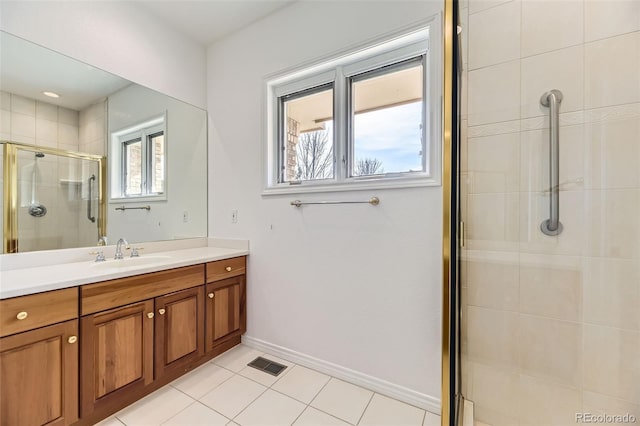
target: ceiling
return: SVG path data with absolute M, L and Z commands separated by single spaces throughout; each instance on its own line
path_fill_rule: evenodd
M 182 1 L 170 0 L 163 1 L 153 0 L 140 0 L 135 2 L 166 23 L 172 28 L 184 34 L 203 45 L 208 45 L 223 37 L 248 25 L 292 3 L 297 0 L 186 0 Z
M 130 84 L 131 82 L 99 69 L 35 44 L 6 33 L 0 31 L 0 80 L 2 90 L 8 92 L 75 110 L 80 110 L 113 93 Z M 51 91 L 59 94 L 60 98 L 56 99 L 44 96 L 42 91 Z
M 75 110 L 80 110 L 130 84 L 130 82 L 104 71 L 6 33 L 0 31 L 0 78 L 2 90 Z M 184 34 L 203 45 L 207 45 L 292 3 L 297 0 L 137 0 L 134 2 L 170 27 Z M 42 91 L 50 91 L 60 94 L 60 98 L 55 99 L 44 96 Z

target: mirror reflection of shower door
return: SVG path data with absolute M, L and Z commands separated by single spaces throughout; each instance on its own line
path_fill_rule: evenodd
M 14 199 L 15 203 L 12 236 L 14 246 L 11 251 L 22 252 L 96 245 L 101 233 L 104 220 L 101 210 L 101 181 L 103 161 L 101 157 L 35 147 L 15 145 L 14 161 L 15 191 Z

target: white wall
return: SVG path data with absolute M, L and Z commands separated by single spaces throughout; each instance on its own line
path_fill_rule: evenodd
M 205 48 L 154 18 L 132 2 L 29 1 L 1 1 L 0 29 L 90 64 L 140 84 L 170 95 L 203 108 L 206 104 Z
M 388 381 L 391 391 L 438 412 L 441 381 L 441 260 L 442 187 L 375 191 L 382 201 L 378 208 L 366 205 L 316 206 L 295 209 L 288 202 L 297 197 L 307 200 L 368 198 L 373 192 L 336 193 L 261 197 L 261 151 L 264 140 L 261 124 L 264 76 L 336 52 L 414 23 L 439 12 L 442 1 L 395 2 L 298 2 L 211 46 L 208 51 L 209 165 L 209 213 L 210 235 L 250 239 L 251 246 L 248 276 L 248 329 L 247 336 L 353 370 L 376 380 Z M 231 208 L 239 208 L 239 223 L 231 224 Z
M 205 112 L 193 106 L 138 85 L 133 84 L 108 97 L 108 141 L 111 133 L 143 122 L 166 112 L 167 116 L 166 127 L 166 171 L 167 201 L 145 201 L 128 203 L 127 207 L 150 205 L 151 211 L 139 210 L 115 211 L 115 207 L 124 204 L 120 201 L 109 202 L 107 209 L 107 232 L 110 242 L 115 243 L 119 237 L 125 237 L 131 242 L 166 240 L 191 237 L 201 237 L 207 234 L 207 197 L 205 185 L 207 172 L 206 154 L 207 150 L 206 127 L 206 116 Z M 187 211 L 188 221 L 183 221 L 183 211 Z

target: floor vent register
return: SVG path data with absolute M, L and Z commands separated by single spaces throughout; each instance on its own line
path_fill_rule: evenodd
M 288 367 L 262 357 L 259 357 L 254 360 L 247 364 L 247 365 L 257 369 L 265 372 L 274 376 L 277 376 Z

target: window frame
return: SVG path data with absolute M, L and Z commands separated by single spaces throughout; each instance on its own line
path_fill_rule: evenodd
M 437 65 L 441 64 L 440 29 L 439 15 L 364 45 L 335 54 L 313 63 L 266 77 L 264 86 L 265 106 L 263 124 L 266 141 L 263 145 L 263 158 L 264 176 L 263 195 L 292 193 L 343 191 L 383 188 L 403 188 L 441 185 L 441 75 L 441 71 Z M 421 57 L 423 69 L 423 127 L 422 131 L 423 143 L 427 148 L 423 157 L 423 172 L 402 172 L 363 176 L 350 176 L 354 167 L 344 162 L 353 162 L 353 139 L 350 126 L 351 118 L 350 91 L 351 78 L 368 73 L 379 72 L 386 67 L 392 68 L 403 62 L 415 59 Z M 280 98 L 311 90 L 327 83 L 333 83 L 334 92 L 333 119 L 334 141 L 334 178 L 294 182 L 282 182 L 280 156 L 281 126 L 279 118 Z
M 166 110 L 162 115 L 153 117 L 131 126 L 112 132 L 110 138 L 109 158 L 110 162 L 109 193 L 109 202 L 128 203 L 147 201 L 162 201 L 167 200 L 168 176 L 168 156 L 167 115 Z M 126 177 L 127 157 L 125 153 L 126 145 L 138 139 L 141 143 L 141 170 L 142 186 L 140 195 L 126 195 Z M 149 146 L 152 142 L 152 138 L 161 133 L 164 137 L 164 165 L 163 170 L 164 184 L 162 193 L 156 193 L 150 192 L 152 188 L 152 159 Z

